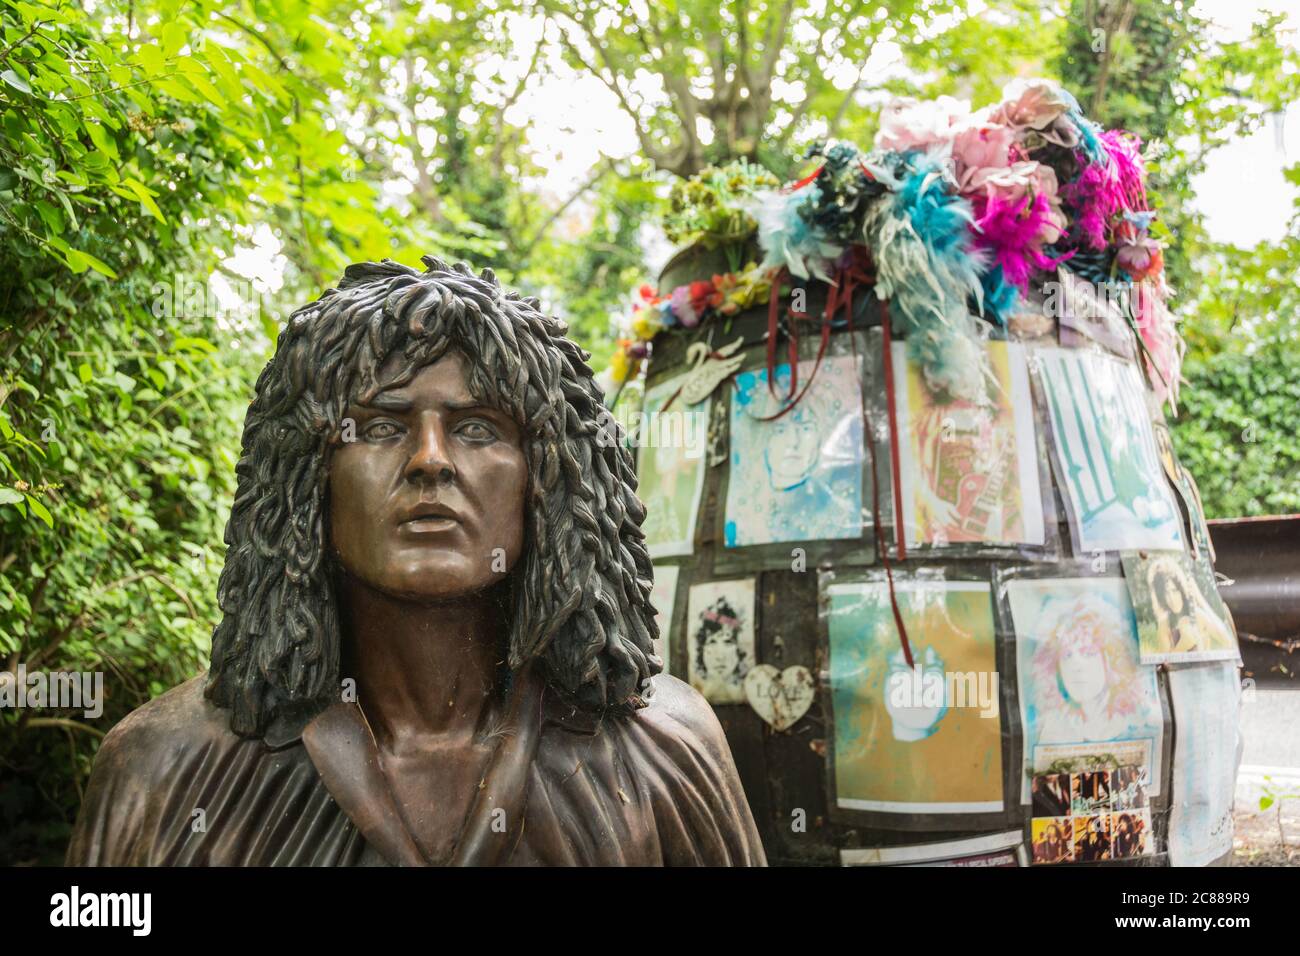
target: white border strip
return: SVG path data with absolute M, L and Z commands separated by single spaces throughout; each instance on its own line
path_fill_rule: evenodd
M 845 849 L 840 850 L 840 865 L 882 865 L 937 861 L 996 852 L 1002 850 L 1023 848 L 1024 833 L 1020 830 L 1013 830 L 988 836 L 952 841 L 911 846 Z
M 890 813 L 1002 813 L 1005 809 L 1003 801 L 961 802 L 902 802 L 841 798 L 836 801 L 839 808 Z

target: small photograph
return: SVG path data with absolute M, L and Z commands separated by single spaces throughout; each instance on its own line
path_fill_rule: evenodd
M 1168 669 L 1170 704 L 1177 724 L 1172 757 L 1173 768 L 1167 836 L 1170 866 L 1206 866 L 1233 850 L 1233 812 L 1242 690 L 1236 663 L 1224 662 Z
M 1032 778 L 1063 766 L 1102 767 L 1149 766 L 1152 796 L 1158 796 L 1164 719 L 1155 669 L 1140 665 L 1136 622 L 1125 582 L 1119 578 L 1046 578 L 1013 580 L 1005 584 L 1016 634 L 1017 678 L 1025 744 L 1021 802 L 1029 805 Z
M 1088 815 L 1107 812 L 1112 808 L 1110 772 L 1106 770 L 1099 770 L 1071 774 L 1071 811 L 1073 816 Z
M 1073 821 L 1073 833 L 1074 837 L 1073 860 L 1080 863 L 1097 862 L 1112 859 L 1111 850 L 1112 839 L 1111 828 L 1111 818 L 1108 813 L 1088 816 L 1074 816 Z
M 1072 823 L 1071 818 L 1065 816 L 1052 818 L 1038 818 L 1031 820 L 1032 856 L 1034 864 L 1053 864 L 1073 861 Z
M 706 470 L 702 445 L 711 399 L 693 408 L 686 408 L 683 401 L 665 413 L 664 407 L 682 389 L 686 376 L 678 376 L 647 390 L 645 398 L 641 442 L 637 457 L 638 494 L 647 509 L 642 528 L 651 558 L 688 555 L 693 552 L 695 528 Z
M 1036 350 L 1054 445 L 1054 455 L 1076 552 L 1178 549 L 1184 548 L 1181 514 L 1158 457 L 1144 386 L 1136 364 L 1122 361 L 1098 352 L 1045 348 Z
M 927 384 L 920 364 L 907 357 L 905 343 L 893 344 L 895 362 L 905 370 L 904 383 L 895 397 L 898 433 L 907 438 L 901 442 L 899 461 L 903 515 L 901 525 L 907 547 L 982 543 L 992 545 L 1043 545 L 1044 523 L 1037 465 L 1036 437 L 1024 349 L 1019 344 L 991 341 L 985 347 L 992 376 L 970 395 L 937 394 Z
M 1184 553 L 1123 554 L 1122 563 L 1138 625 L 1140 659 L 1143 664 L 1196 662 L 1214 660 L 1239 660 L 1239 650 L 1230 618 L 1208 568 L 1194 563 Z
M 1125 859 L 1148 855 L 1154 852 L 1149 809 L 1114 812 L 1111 816 L 1111 859 Z
M 1116 769 L 1111 772 L 1112 807 L 1115 811 L 1140 809 L 1148 807 L 1148 773 L 1145 767 L 1130 766 Z
M 1069 773 L 1059 773 L 1034 776 L 1031 786 L 1032 817 L 1053 817 L 1068 816 L 1071 811 L 1071 782 Z
M 906 665 L 886 581 L 840 582 L 827 586 L 835 796 L 839 808 L 884 813 L 999 813 L 1004 808 L 1001 719 L 991 679 L 979 689 L 979 675 L 992 678 L 997 672 L 996 635 L 989 585 L 985 582 L 895 580 L 899 612 L 909 639 L 915 667 Z M 958 700 L 970 683 L 957 682 L 953 675 L 968 675 L 989 707 L 973 706 L 979 700 Z
M 751 579 L 711 582 L 695 585 L 690 588 L 688 603 L 688 659 L 689 683 L 712 704 L 745 704 L 744 677 L 755 663 L 754 610 L 755 580 Z
M 725 506 L 724 544 L 730 548 L 778 542 L 860 538 L 863 527 L 862 475 L 864 458 L 861 405 L 860 360 L 852 356 L 833 356 L 820 363 L 809 361 L 797 363 L 796 384 L 812 382 L 793 407 L 784 402 L 792 381 L 789 363 L 775 368 L 775 388 L 770 392 L 766 368 L 737 373 L 731 404 L 730 429 L 730 477 Z

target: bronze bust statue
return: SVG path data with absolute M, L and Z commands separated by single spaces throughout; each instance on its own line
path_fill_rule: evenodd
M 248 411 L 221 583 L 210 670 L 133 712 L 108 735 L 99 753 L 66 859 L 73 865 L 690 865 L 762 865 L 763 851 L 720 725 L 701 695 L 662 671 L 649 592 L 653 572 L 640 529 L 643 517 L 629 451 L 609 440 L 601 396 L 583 352 L 534 301 L 504 291 L 495 276 L 425 257 L 425 273 L 388 261 L 349 266 L 340 285 L 292 315 Z

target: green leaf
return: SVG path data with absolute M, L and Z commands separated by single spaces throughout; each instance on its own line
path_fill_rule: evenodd
M 69 248 L 65 253 L 65 257 L 73 272 L 79 274 L 90 268 L 112 279 L 117 279 L 118 275 L 104 262 L 91 254 L 78 250 Z
M 227 100 L 223 95 L 207 78 L 205 74 L 189 72 L 184 77 L 206 100 L 219 107 L 227 106 Z
M 166 58 L 158 46 L 152 43 L 147 42 L 142 44 L 139 50 L 134 54 L 133 58 L 148 74 L 157 75 L 166 71 Z
M 85 129 L 97 149 L 117 160 L 119 155 L 116 143 L 102 125 L 98 123 L 91 122 L 86 124 Z
M 162 31 L 161 43 L 162 53 L 168 57 L 176 55 L 187 41 L 190 27 L 184 20 L 175 19 L 165 25 Z
M 34 94 L 29 84 L 13 70 L 11 69 L 0 72 L 0 79 L 3 79 L 5 83 L 20 91 L 29 95 Z
M 78 367 L 78 374 L 82 383 L 90 383 L 93 379 L 93 371 L 90 365 L 86 363 L 81 363 Z
M 36 498 L 30 495 L 26 495 L 26 502 L 34 514 L 42 520 L 52 529 L 54 525 L 53 517 L 47 508 Z
M 13 488 L 5 487 L 0 487 L 0 505 L 13 504 L 24 500 L 24 495 Z
M 196 337 L 178 337 L 174 343 L 174 349 L 181 350 L 201 351 L 207 353 L 215 352 L 217 348 L 214 344 L 205 339 Z
M 166 223 L 166 219 L 152 196 L 156 195 L 136 179 L 128 177 L 124 180 L 124 184 L 140 201 L 150 214 L 160 222 Z

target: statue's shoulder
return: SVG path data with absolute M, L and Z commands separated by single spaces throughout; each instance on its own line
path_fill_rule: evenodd
M 630 720 L 640 725 L 644 732 L 636 735 L 657 751 L 653 759 L 642 762 L 643 782 L 674 808 L 671 814 L 656 814 L 664 862 L 674 865 L 765 865 L 765 855 L 724 731 L 711 705 L 698 691 L 671 675 L 659 675 L 653 679 L 654 692 Z
M 576 744 L 568 737 L 575 735 L 579 738 L 605 733 L 627 740 L 629 735 L 660 745 L 673 741 L 688 744 L 695 750 L 700 743 L 711 750 L 722 749 L 729 756 L 724 733 L 712 708 L 699 692 L 675 677 L 661 674 L 653 678 L 652 691 L 643 696 L 644 706 L 630 713 L 600 714 L 585 711 L 558 694 L 547 699 L 547 724 L 568 731 L 554 738 L 558 744 L 587 747 L 586 743 Z
M 128 714 L 106 736 L 98 751 L 66 857 L 67 866 L 156 865 L 176 857 L 191 832 L 187 826 L 196 807 L 216 812 L 214 803 L 196 800 L 195 793 L 206 792 L 218 796 L 211 788 L 213 777 L 224 774 L 238 762 L 228 759 L 235 748 L 257 746 L 255 742 L 247 742 L 230 731 L 224 712 L 204 698 L 205 674 L 171 689 Z
M 660 717 L 694 725 L 701 722 L 716 721 L 712 708 L 701 694 L 687 683 L 669 674 L 659 674 L 652 679 L 653 692 L 648 699 L 648 705 L 639 715 Z
M 242 740 L 230 730 L 225 713 L 204 697 L 206 674 L 200 675 L 175 687 L 131 712 L 108 733 L 101 746 L 96 764 L 114 765 L 138 775 L 173 767 L 178 760 L 200 748 L 236 745 Z
M 679 679 L 670 675 L 661 674 L 653 678 L 654 693 L 647 699 L 647 706 L 636 713 L 635 718 L 666 732 L 689 736 L 708 744 L 720 744 L 726 748 L 725 736 L 713 708 L 698 691 Z

